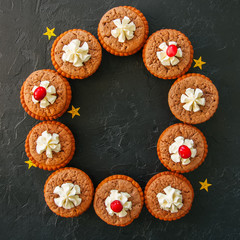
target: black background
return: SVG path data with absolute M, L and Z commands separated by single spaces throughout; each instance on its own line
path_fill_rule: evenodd
M 239 129 L 240 45 L 240 0 L 200 0 L 196 1 L 182 0 L 168 0 L 120 1 L 106 0 L 68 1 L 60 0 L 48 1 L 0 0 L 0 64 L 1 73 L 0 123 L 1 129 L 0 212 L 0 239 L 82 239 L 119 240 L 130 239 L 141 240 L 150 239 L 240 239 L 240 207 Z M 181 31 L 188 36 L 194 47 L 194 59 L 201 57 L 207 64 L 203 65 L 203 70 L 192 67 L 189 72 L 196 72 L 207 75 L 218 88 L 220 96 L 220 105 L 214 117 L 205 123 L 196 126 L 206 135 L 209 146 L 209 153 L 203 165 L 193 172 L 184 175 L 191 181 L 195 191 L 195 198 L 191 212 L 183 218 L 174 222 L 166 222 L 155 219 L 144 207 L 139 218 L 126 228 L 120 228 L 109 226 L 97 217 L 92 207 L 81 216 L 73 219 L 66 219 L 56 216 L 46 206 L 43 195 L 43 187 L 47 177 L 52 173 L 32 167 L 28 171 L 24 146 L 26 135 L 39 121 L 32 118 L 24 112 L 19 99 L 19 93 L 22 84 L 29 74 L 36 70 L 48 68 L 53 69 L 50 58 L 50 50 L 55 37 L 48 41 L 47 36 L 42 36 L 47 27 L 55 29 L 56 35 L 73 28 L 84 29 L 97 36 L 97 28 L 100 18 L 107 10 L 120 5 L 131 5 L 141 10 L 149 22 L 150 34 L 162 28 L 173 28 Z M 145 69 L 140 52 L 130 57 L 116 57 L 103 50 L 103 59 L 99 70 L 90 78 L 83 80 L 70 80 L 73 92 L 72 105 L 79 107 L 81 116 L 72 119 L 68 112 L 57 120 L 69 126 L 76 138 L 76 152 L 73 159 L 68 166 L 78 167 L 90 175 L 95 187 L 103 179 L 114 174 L 125 174 L 135 179 L 144 188 L 147 182 L 154 174 L 166 170 L 157 158 L 156 145 L 159 136 L 164 129 L 178 121 L 170 112 L 167 101 L 167 95 L 173 80 L 162 80 L 154 77 Z M 212 185 L 208 193 L 200 188 L 199 181 L 204 181 L 206 177 Z

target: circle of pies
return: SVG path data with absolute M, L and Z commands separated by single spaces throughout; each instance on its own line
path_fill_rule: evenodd
M 173 115 L 183 123 L 175 124 L 169 127 L 160 135 L 157 145 L 157 154 L 162 164 L 171 171 L 158 173 L 150 179 L 145 188 L 144 195 L 139 184 L 129 177 L 124 175 L 113 175 L 103 180 L 96 189 L 95 194 L 92 182 L 88 175 L 79 169 L 65 166 L 71 161 L 75 151 L 75 141 L 72 133 L 67 126 L 59 122 L 53 121 L 44 121 L 33 127 L 26 138 L 25 149 L 28 158 L 39 168 L 50 171 L 57 170 L 49 176 L 44 187 L 44 197 L 49 208 L 56 214 L 63 217 L 74 217 L 78 216 L 87 210 L 93 201 L 94 210 L 99 217 L 108 224 L 116 226 L 127 226 L 140 215 L 145 200 L 146 207 L 153 216 L 165 221 L 170 221 L 178 219 L 184 216 L 190 211 L 194 196 L 194 191 L 189 181 L 179 173 L 192 171 L 199 167 L 205 159 L 208 151 L 207 142 L 202 132 L 189 124 L 197 124 L 209 120 L 214 114 L 218 106 L 219 100 L 218 91 L 210 79 L 200 74 L 191 74 L 183 75 L 190 69 L 193 59 L 193 47 L 188 38 L 181 32 L 171 29 L 163 29 L 154 33 L 147 39 L 149 31 L 147 20 L 141 12 L 134 7 L 126 6 L 121 6 L 109 10 L 101 19 L 98 26 L 98 37 L 100 42 L 90 33 L 81 29 L 74 29 L 64 32 L 54 41 L 51 51 L 51 60 L 57 72 L 50 70 L 39 70 L 32 73 L 23 84 L 20 93 L 20 98 L 23 108 L 30 116 L 39 120 L 52 120 L 57 118 L 67 111 L 72 97 L 71 87 L 65 77 L 73 79 L 84 79 L 96 72 L 102 60 L 102 47 L 112 54 L 119 56 L 129 56 L 143 48 L 142 58 L 147 70 L 156 77 L 164 79 L 176 79 L 168 93 L 168 104 Z

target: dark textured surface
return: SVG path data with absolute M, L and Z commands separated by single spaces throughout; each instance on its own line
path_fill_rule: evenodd
M 48 1 L 0 0 L 0 45 L 1 91 L 0 100 L 1 126 L 0 208 L 0 239 L 104 239 L 132 239 L 136 240 L 155 239 L 239 239 L 240 214 L 239 203 L 240 196 L 239 137 L 239 102 L 240 72 L 239 63 L 240 19 L 239 15 L 240 5 L 239 0 L 201 0 L 195 1 L 183 0 L 113 1 L 109 0 L 67 1 L 60 0 Z M 195 198 L 191 212 L 185 217 L 175 222 L 166 222 L 160 221 L 151 216 L 144 207 L 140 217 L 129 226 L 124 228 L 118 228 L 107 225 L 96 216 L 92 207 L 78 218 L 68 219 L 58 217 L 49 210 L 44 201 L 43 186 L 50 173 L 33 167 L 29 171 L 24 163 L 27 159 L 24 150 L 24 141 L 31 128 L 38 123 L 24 112 L 19 99 L 20 87 L 27 76 L 35 70 L 46 68 L 53 69 L 50 58 L 50 49 L 55 37 L 48 41 L 47 36 L 43 36 L 47 26 L 55 29 L 56 35 L 73 28 L 81 28 L 91 32 L 96 36 L 98 23 L 102 15 L 111 8 L 123 4 L 134 6 L 143 12 L 149 22 L 151 34 L 160 28 L 174 28 L 186 34 L 194 46 L 194 59 L 201 57 L 207 62 L 202 71 L 192 67 L 189 72 L 199 72 L 209 77 L 218 88 L 220 96 L 220 106 L 213 118 L 207 122 L 198 126 L 206 136 L 209 146 L 209 153 L 204 164 L 195 171 L 184 175 L 191 181 L 195 191 Z M 155 78 L 144 67 L 140 52 L 130 57 L 116 57 L 103 50 L 103 61 L 98 71 L 91 77 L 85 80 L 70 80 L 73 93 L 72 104 L 76 107 L 80 106 L 80 117 L 71 118 L 70 114 L 66 113 L 59 120 L 71 129 L 76 139 L 76 153 L 69 166 L 77 167 L 89 174 L 95 186 L 107 176 L 118 173 L 128 175 L 138 181 L 143 188 L 149 179 L 156 173 L 166 170 L 157 158 L 156 147 L 157 140 L 162 131 L 171 124 L 178 122 L 170 112 L 167 102 L 167 95 L 172 82 Z M 200 183 L 206 179 L 212 184 L 208 193 L 204 190 L 200 191 Z

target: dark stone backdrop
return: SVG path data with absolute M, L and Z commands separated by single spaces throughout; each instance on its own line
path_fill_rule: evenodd
M 0 178 L 0 239 L 97 239 L 104 240 L 113 239 L 118 240 L 133 239 L 137 240 L 150 239 L 240 239 L 240 215 L 239 200 L 240 196 L 239 139 L 239 113 L 240 61 L 239 57 L 240 25 L 240 0 L 200 0 L 196 1 L 184 0 L 179 1 L 169 0 L 126 1 L 100 0 L 79 1 L 75 0 L 34 1 L 26 0 L 0 0 L 0 67 L 1 71 L 0 120 L 1 133 L 0 138 L 1 151 Z M 205 123 L 197 126 L 206 136 L 209 146 L 209 153 L 204 164 L 192 173 L 184 174 L 191 182 L 195 191 L 195 198 L 191 212 L 186 217 L 174 222 L 166 222 L 155 219 L 144 207 L 139 218 L 128 227 L 120 228 L 107 225 L 96 216 L 92 207 L 78 218 L 66 219 L 56 216 L 46 206 L 43 195 L 43 187 L 46 179 L 52 173 L 32 167 L 28 171 L 24 146 L 25 139 L 30 129 L 39 122 L 27 115 L 20 104 L 19 93 L 22 83 L 32 71 L 47 68 L 53 69 L 50 58 L 50 50 L 55 37 L 49 41 L 43 34 L 47 27 L 55 28 L 56 35 L 73 28 L 82 28 L 97 36 L 97 26 L 102 15 L 111 8 L 120 5 L 132 5 L 142 11 L 149 22 L 150 34 L 162 28 L 173 28 L 181 31 L 188 36 L 194 47 L 194 59 L 202 57 L 207 63 L 202 70 L 192 67 L 190 71 L 204 74 L 213 80 L 219 91 L 220 103 L 218 110 L 212 119 Z M 72 131 L 76 139 L 76 153 L 69 166 L 77 167 L 89 174 L 95 186 L 107 176 L 119 173 L 131 176 L 144 188 L 148 180 L 156 173 L 166 170 L 157 158 L 156 149 L 157 140 L 162 131 L 170 125 L 178 122 L 170 112 L 167 102 L 168 90 L 173 82 L 155 78 L 144 67 L 140 52 L 130 57 L 116 57 L 103 50 L 103 61 L 98 71 L 90 78 L 83 80 L 70 80 L 73 93 L 72 104 L 76 107 L 81 107 L 80 112 L 81 116 L 73 119 L 68 112 L 57 120 L 67 125 Z M 200 191 L 200 183 L 206 179 L 212 184 L 208 193 L 204 190 Z

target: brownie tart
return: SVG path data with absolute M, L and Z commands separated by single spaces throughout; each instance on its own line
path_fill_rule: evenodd
M 82 79 L 86 78 L 95 73 L 100 65 L 102 57 L 102 49 L 100 44 L 94 36 L 90 33 L 84 30 L 78 29 L 74 29 L 65 32 L 60 35 L 54 42 L 51 51 L 51 59 L 54 66 L 57 71 L 62 75 L 68 78 L 75 79 Z
M 63 115 L 67 110 L 69 106 L 72 97 L 71 88 L 67 80 L 60 75 L 56 72 L 48 69 L 40 70 L 34 72 L 27 78 L 23 84 L 21 89 L 20 96 L 21 103 L 25 111 L 32 117 L 39 120 L 52 120 L 57 118 Z
M 60 216 L 68 218 L 71 217 L 76 217 L 80 215 L 87 210 L 90 206 L 93 198 L 94 192 L 94 188 L 91 180 L 88 175 L 84 172 L 76 168 L 69 167 L 58 170 L 50 175 L 45 184 L 44 189 L 44 194 L 45 200 L 47 204 L 51 211 Z
M 206 157 L 208 150 L 206 139 L 201 131 L 195 127 L 187 124 L 179 123 L 180 124 L 175 124 L 169 127 L 163 132 L 159 138 L 157 145 L 157 153 L 160 160 L 165 167 L 170 170 L 182 173 L 188 172 L 192 171 L 200 166 L 204 161 Z
M 202 123 L 208 120 L 213 116 L 217 109 L 219 101 L 218 91 L 215 86 L 210 79 L 203 75 L 199 74 L 187 74 L 176 80 L 170 89 L 168 96 L 168 103 L 171 111 L 176 118 L 183 122 L 190 124 L 197 124 Z
M 193 48 L 190 41 L 184 34 L 179 31 L 172 29 L 162 29 L 152 34 L 148 39 L 144 47 L 143 52 L 143 61 L 146 67 L 150 73 L 159 78 L 166 79 L 175 79 L 179 77 L 187 72 L 191 66 L 193 59 Z
M 45 121 L 38 124 L 32 128 L 27 137 L 25 144 L 25 150 L 28 157 L 36 166 L 42 169 L 52 171 L 60 168 L 65 166 L 69 163 L 73 156 L 75 151 L 75 141 L 72 133 L 67 126 L 59 122 L 53 121 Z
M 146 19 L 142 13 L 134 7 L 128 6 L 120 6 L 112 9 L 105 13 L 101 19 L 98 28 L 98 36 L 100 41 L 102 45 L 106 50 L 112 54 L 119 56 L 126 56 L 134 54 L 142 48 L 148 36 L 149 30 L 148 23 Z
M 145 203 L 148 210 L 153 216 L 162 220 L 167 221 L 171 221 L 179 219 L 186 215 L 190 211 L 194 197 L 194 192 L 192 186 L 188 180 L 183 176 L 179 174 L 171 172 L 162 172 L 157 174 L 150 179 L 145 188 L 145 193 L 144 191 L 145 199 Z
M 138 183 L 131 178 L 127 176 L 123 175 L 114 175 L 105 179 L 100 183 L 96 189 L 94 200 L 94 208 L 97 215 L 104 221 L 108 224 L 116 226 L 125 226 L 130 224 L 135 219 L 139 216 L 143 206 L 144 199 L 142 190 Z

